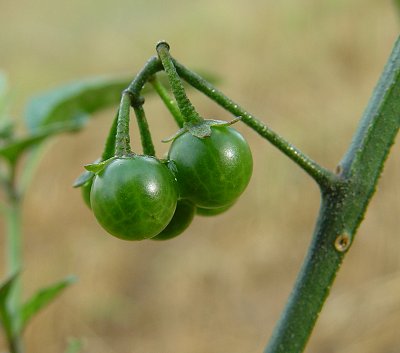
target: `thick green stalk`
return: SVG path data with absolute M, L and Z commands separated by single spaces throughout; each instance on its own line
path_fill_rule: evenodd
M 362 118 L 354 139 L 339 168 L 342 183 L 335 183 L 331 189 L 322 190 L 322 205 L 311 246 L 286 307 L 267 347 L 264 353 L 297 353 L 302 352 L 305 346 L 342 262 L 343 258 L 353 241 L 357 229 L 363 218 L 370 200 L 374 192 L 385 161 L 400 127 L 400 41 L 398 40 L 367 108 Z
M 156 47 L 157 52 L 162 63 L 165 71 L 167 73 L 173 94 L 176 100 L 185 122 L 196 123 L 201 123 L 203 120 L 197 112 L 192 104 L 186 95 L 183 85 L 179 77 L 169 52 L 169 45 L 165 42 L 159 42 Z

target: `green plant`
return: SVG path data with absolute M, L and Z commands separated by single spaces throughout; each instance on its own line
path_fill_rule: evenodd
M 166 162 L 169 170 L 157 160 L 156 164 L 170 175 L 174 173 L 182 193 L 176 206 L 166 206 L 169 215 L 163 220 L 164 230 L 153 230 L 147 234 L 160 232 L 153 239 L 166 239 L 178 235 L 188 227 L 195 213 L 207 213 L 207 207 L 213 206 L 216 214 L 230 207 L 244 189 L 251 174 L 251 156 L 249 151 L 243 153 L 245 166 L 237 182 L 241 185 L 240 192 L 232 193 L 229 187 L 222 187 L 223 197 L 214 203 L 204 203 L 193 196 L 197 192 L 185 184 L 187 180 L 196 178 L 182 168 L 180 157 L 173 151 L 180 140 L 185 142 L 185 136 L 196 143 L 200 141 L 212 141 L 220 131 L 232 132 L 227 126 L 239 120 L 280 150 L 314 179 L 321 191 L 321 206 L 312 242 L 286 307 L 266 349 L 265 353 L 297 353 L 303 351 L 345 255 L 354 241 L 356 231 L 363 218 L 400 125 L 400 40 L 398 40 L 369 103 L 351 144 L 335 172 L 326 169 L 311 159 L 221 92 L 208 81 L 185 67 L 169 55 L 169 45 L 161 41 L 157 46 L 157 56 L 150 58 L 131 83 L 109 80 L 73 85 L 35 99 L 28 109 L 27 125 L 30 133 L 26 138 L 16 138 L 8 124 L 2 131 L 2 144 L 0 148 L 0 155 L 5 163 L 1 171 L 2 181 L 8 199 L 2 209 L 7 218 L 8 232 L 9 276 L 0 288 L 0 317 L 11 353 L 22 353 L 22 330 L 28 319 L 71 282 L 65 281 L 41 292 L 25 305 L 21 305 L 19 275 L 21 266 L 20 207 L 21 199 L 39 153 L 38 145 L 49 137 L 59 133 L 81 129 L 87 114 L 117 102 L 121 93 L 120 107 L 112 125 L 102 156 L 99 161 L 86 166 L 87 171 L 80 176 L 75 183 L 75 187 L 83 187 L 90 192 L 90 202 L 96 216 L 98 199 L 106 189 L 95 185 L 107 176 L 108 169 L 121 160 L 131 162 L 154 157 L 133 157 L 129 145 L 129 116 L 130 106 L 134 109 L 141 137 L 144 156 L 156 156 L 143 107 L 144 86 L 148 81 L 164 102 L 180 129 L 174 139 L 169 155 L 172 161 Z M 232 123 L 203 119 L 196 111 L 186 95 L 181 79 L 207 96 L 235 117 Z M 127 195 L 138 188 L 135 177 L 127 181 L 111 175 L 111 199 L 121 200 L 120 187 L 126 185 L 128 189 Z M 201 181 L 209 179 L 209 175 L 203 172 L 204 164 L 211 159 L 211 155 L 218 154 L 218 149 L 201 157 L 200 168 L 193 161 L 190 168 L 202 170 Z M 15 168 L 20 156 L 29 151 L 21 178 L 16 180 Z M 160 71 L 165 71 L 175 100 L 171 99 L 170 94 L 158 75 Z M 213 190 L 218 190 L 219 183 L 213 179 L 206 185 Z M 120 227 L 120 219 L 110 219 L 108 215 L 105 221 Z M 178 196 L 172 190 L 167 198 L 173 204 Z

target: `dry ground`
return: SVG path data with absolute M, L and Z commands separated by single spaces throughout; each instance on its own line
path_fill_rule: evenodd
M 24 271 L 25 293 L 74 272 L 80 281 L 36 318 L 26 333 L 27 353 L 63 353 L 68 337 L 83 339 L 85 353 L 250 353 L 262 351 L 287 297 L 308 245 L 319 204 L 318 190 L 309 178 L 286 158 L 244 126 L 238 126 L 250 142 L 254 155 L 254 176 L 245 194 L 230 212 L 212 219 L 197 218 L 187 233 L 167 243 L 151 242 L 129 243 L 112 238 L 103 231 L 81 201 L 79 192 L 71 188 L 72 181 L 82 170 L 82 165 L 96 159 L 100 152 L 113 112 L 109 111 L 98 116 L 83 133 L 58 138 L 48 148 L 34 180 L 24 206 L 25 258 Z M 37 92 L 76 78 L 109 73 L 135 73 L 152 53 L 157 39 L 168 39 L 174 55 L 188 66 L 213 72 L 221 78 L 219 87 L 323 165 L 333 169 L 344 152 L 398 33 L 399 22 L 390 0 L 218 1 L 100 1 L 0 0 L 0 66 L 8 73 L 13 89 L 13 116 L 21 116 L 26 98 Z M 387 164 L 377 192 L 354 244 L 344 263 L 306 352 L 311 353 L 395 353 L 400 351 L 400 201 L 400 148 L 396 145 Z M 175 128 L 161 103 L 149 96 L 146 106 L 155 141 L 174 133 Z M 198 94 L 192 94 L 193 100 L 203 116 L 229 119 L 228 115 Z M 167 146 L 157 143 L 159 155 L 164 154 Z M 4 247 L 4 231 L 1 227 L 0 247 Z M 4 265 L 4 254 L 0 254 L 0 266 Z M 137 150 L 137 132 L 133 136 Z

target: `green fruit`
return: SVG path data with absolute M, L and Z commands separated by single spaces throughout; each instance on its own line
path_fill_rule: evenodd
M 247 143 L 240 133 L 231 127 L 223 126 L 211 126 L 211 136 L 203 138 L 198 138 L 187 132 L 177 137 L 173 142 L 169 151 L 169 158 L 174 165 L 180 191 L 181 197 L 186 198 L 200 208 L 217 208 L 232 205 L 245 189 L 249 182 L 252 172 L 252 157 L 250 149 Z
M 217 208 L 205 208 L 197 207 L 196 213 L 201 216 L 205 216 L 207 217 L 219 215 L 225 212 L 233 206 L 233 204 L 231 204 L 229 205 Z
M 94 177 L 90 197 L 91 206 L 96 218 L 103 228 L 111 234 L 119 238 L 127 240 L 140 240 L 154 237 L 166 227 L 174 215 L 178 197 L 176 181 L 168 168 L 154 157 L 135 155 L 131 157 L 121 157 L 112 161 Z
M 196 207 L 190 202 L 186 200 L 179 200 L 173 217 L 170 222 L 164 230 L 150 240 L 167 240 L 176 237 L 189 227 L 195 215 L 196 211 Z

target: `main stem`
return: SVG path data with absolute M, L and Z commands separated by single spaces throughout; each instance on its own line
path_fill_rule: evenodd
M 354 239 L 355 234 L 363 218 L 371 198 L 374 192 L 385 161 L 394 142 L 400 126 L 400 40 L 396 43 L 357 130 L 352 143 L 341 163 L 340 180 L 332 184 L 330 188 L 322 188 L 322 204 L 312 242 L 302 268 L 284 311 L 274 331 L 265 353 L 299 353 L 303 351 L 344 257 Z
M 6 250 L 7 268 L 8 276 L 12 276 L 18 273 L 20 273 L 22 265 L 22 234 L 21 227 L 22 223 L 21 210 L 21 199 L 16 189 L 15 180 L 15 166 L 10 166 L 10 174 L 8 186 L 8 206 L 5 213 L 7 238 L 6 245 Z M 12 329 L 13 335 L 10 341 L 8 342 L 10 353 L 23 353 L 23 341 L 18 329 L 20 325 L 21 315 L 20 317 L 21 301 L 21 283 L 19 275 L 15 281 L 8 299 L 8 305 L 12 318 Z

